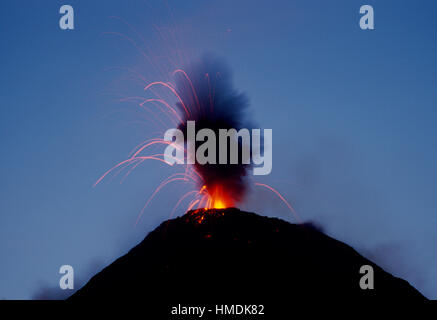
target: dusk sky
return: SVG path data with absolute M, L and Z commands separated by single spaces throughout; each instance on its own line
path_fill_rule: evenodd
M 5 0 L 0 2 L 1 62 L 0 173 L 0 299 L 32 299 L 43 292 L 58 295 L 59 267 L 66 264 L 73 265 L 77 287 L 138 243 L 159 224 L 167 219 L 186 186 L 175 183 L 163 189 L 146 209 L 139 223 L 135 222 L 145 203 L 160 182 L 175 170 L 159 163 L 145 162 L 124 179 L 122 174 L 92 186 L 104 172 L 128 157 L 133 148 L 157 131 L 139 105 L 122 98 L 147 95 L 142 88 L 150 82 L 172 80 L 171 71 L 208 54 L 221 58 L 231 67 L 235 87 L 249 97 L 248 117 L 260 128 L 273 129 L 273 169 L 271 175 L 252 178 L 273 186 L 289 200 L 303 221 L 313 221 L 329 235 L 350 245 L 387 271 L 408 281 L 427 297 L 437 299 L 437 201 L 437 152 L 435 148 L 437 112 L 437 42 L 436 1 L 297 0 L 277 1 L 173 1 L 136 0 L 74 1 L 19 1 Z M 296 222 L 287 207 L 268 190 L 253 188 L 239 208 Z M 359 8 L 365 4 L 373 5 L 375 12 L 375 30 L 361 30 Z M 61 30 L 59 9 L 64 3 L 74 7 L 74 30 Z M 186 204 L 176 211 L 176 215 L 184 215 Z

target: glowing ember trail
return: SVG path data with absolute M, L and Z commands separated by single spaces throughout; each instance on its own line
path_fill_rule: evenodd
M 234 89 L 231 80 L 230 73 L 225 65 L 215 60 L 206 59 L 197 65 L 192 66 L 188 71 L 178 68 L 172 74 L 175 79 L 175 83 L 159 81 L 152 82 L 144 87 L 144 92 L 153 94 L 153 97 L 126 97 L 123 101 L 137 101 L 139 107 L 150 115 L 150 119 L 154 125 L 159 125 L 164 132 L 176 125 L 183 132 L 189 121 L 196 121 L 196 130 L 207 128 L 216 132 L 220 129 L 238 129 L 250 127 L 249 123 L 245 120 L 243 112 L 248 104 L 246 97 Z M 183 164 L 178 165 L 182 170 L 169 176 L 153 191 L 136 220 L 137 224 L 149 204 L 161 190 L 171 183 L 181 182 L 191 186 L 184 195 L 177 200 L 171 214 L 172 215 L 183 202 L 188 202 L 186 210 L 197 209 L 222 209 L 234 206 L 242 201 L 247 190 L 247 170 L 252 166 L 247 164 L 189 164 L 187 160 Z M 122 171 L 126 170 L 123 180 L 136 168 L 147 160 L 154 160 L 172 166 L 165 159 L 162 151 L 156 152 L 157 147 L 165 147 L 172 143 L 161 138 L 157 137 L 144 141 L 136 147 L 129 157 L 104 173 L 96 182 L 94 186 L 98 185 L 107 175 L 116 176 Z M 256 183 L 257 186 L 265 187 L 277 195 L 293 213 L 298 221 L 300 220 L 292 207 L 278 191 L 265 184 Z M 187 144 L 177 146 L 183 152 L 185 160 L 194 156 L 187 151 Z M 163 94 L 159 95 L 154 89 L 168 90 L 168 97 L 164 100 Z
M 282 201 L 290 210 L 291 211 L 298 222 L 302 222 L 300 218 L 294 209 L 289 203 L 277 190 L 270 186 L 266 184 L 259 183 L 255 183 L 256 186 L 260 186 L 268 189 L 271 191 L 282 200 Z

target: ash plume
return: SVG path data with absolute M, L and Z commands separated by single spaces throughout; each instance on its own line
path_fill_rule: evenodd
M 204 56 L 200 61 L 185 68 L 186 74 L 176 74 L 176 90 L 184 103 L 179 102 L 175 104 L 183 116 L 179 129 L 185 132 L 188 121 L 195 121 L 196 133 L 200 130 L 206 128 L 213 130 L 218 138 L 219 129 L 234 129 L 239 130 L 243 128 L 249 129 L 253 127 L 246 117 L 246 113 L 249 103 L 247 96 L 236 89 L 233 84 L 231 70 L 224 61 L 212 56 Z M 239 154 L 238 159 L 238 164 L 230 164 L 229 157 L 229 145 L 227 155 L 227 164 L 219 164 L 219 150 L 217 142 L 216 157 L 216 164 L 195 164 L 196 169 L 203 178 L 209 193 L 214 193 L 215 188 L 220 187 L 225 196 L 234 204 L 242 200 L 247 188 L 246 180 L 247 172 L 251 165 L 242 163 L 242 142 L 238 141 Z M 195 142 L 196 150 L 199 143 Z M 185 109 L 190 110 L 188 115 Z

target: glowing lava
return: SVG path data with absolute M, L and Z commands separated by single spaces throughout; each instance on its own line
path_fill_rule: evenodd
M 218 209 L 223 209 L 229 207 L 233 205 L 231 198 L 227 196 L 226 195 L 224 191 L 222 186 L 216 186 L 212 188 L 212 192 L 210 193 L 211 197 L 210 205 L 207 209 L 211 208 Z
M 228 207 L 226 205 L 222 200 L 218 199 L 216 200 L 215 200 L 213 204 L 213 208 L 218 209 L 223 209 Z

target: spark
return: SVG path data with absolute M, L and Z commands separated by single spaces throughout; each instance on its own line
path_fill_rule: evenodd
M 192 116 L 190 114 L 190 113 L 182 100 L 180 96 L 176 91 L 174 87 L 170 84 L 161 81 L 157 81 L 149 84 L 144 88 L 144 91 L 146 91 L 153 86 L 157 85 L 161 85 L 167 88 L 177 97 L 179 101 L 182 105 L 188 117 Z
M 293 214 L 295 218 L 298 222 L 301 222 L 301 220 L 295 210 L 285 198 L 285 197 L 280 194 L 277 190 L 270 186 L 266 184 L 256 182 L 254 183 L 256 186 L 260 186 L 268 189 L 271 191 L 282 200 L 282 201 L 289 209 Z

